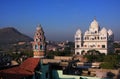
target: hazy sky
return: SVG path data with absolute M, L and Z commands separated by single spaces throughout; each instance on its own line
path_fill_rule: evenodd
M 16 28 L 21 32 L 33 37 L 35 31 L 38 24 L 41 24 L 45 32 L 45 33 L 47 40 L 56 40 L 54 41 L 68 40 L 73 41 L 74 39 L 74 35 L 77 29 L 79 28 L 84 32 L 88 29 L 90 24 L 94 18 L 95 16 L 101 27 L 106 27 L 107 29 L 111 28 L 113 31 L 115 35 L 115 40 L 120 40 L 120 0 L 0 0 L 0 28 L 11 26 Z

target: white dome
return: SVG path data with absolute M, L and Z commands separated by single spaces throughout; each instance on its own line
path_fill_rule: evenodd
M 42 28 L 40 24 L 39 24 L 36 29 L 37 30 L 41 30 Z
M 109 29 L 108 32 L 109 35 L 113 35 L 113 33 L 111 29 Z
M 76 34 L 82 34 L 81 30 L 79 28 L 76 32 Z
M 90 28 L 97 29 L 95 28 L 99 29 L 99 25 L 97 21 L 94 19 L 91 23 Z
M 103 27 L 101 31 L 102 34 L 106 34 L 107 32 L 106 28 Z

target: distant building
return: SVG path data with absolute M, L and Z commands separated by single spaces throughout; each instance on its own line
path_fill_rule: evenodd
M 47 43 L 46 49 L 47 47 L 47 51 L 57 51 L 58 47 L 59 46 L 53 45 L 48 45 Z
M 101 30 L 100 27 L 97 21 L 96 20 L 95 18 L 90 25 L 89 29 L 86 31 L 85 31 L 84 35 L 80 29 L 77 30 L 75 36 L 75 54 L 85 55 L 84 54 L 88 52 L 86 51 L 92 50 L 96 50 L 100 52 L 101 53 L 107 54 L 108 53 L 113 52 L 113 47 L 114 35 L 112 31 L 112 30 L 109 29 L 108 31 L 107 29 L 103 27 Z
M 18 45 L 22 45 L 26 43 L 27 42 L 18 42 Z
M 42 25 L 38 25 L 37 29 L 36 27 L 36 32 L 35 32 L 33 46 L 34 56 L 35 58 L 39 58 L 44 57 L 45 51 L 45 39 L 44 32 L 41 26 Z

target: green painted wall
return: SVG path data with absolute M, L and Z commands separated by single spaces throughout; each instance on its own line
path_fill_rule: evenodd
M 49 75 L 48 74 L 48 78 L 46 78 L 46 73 L 50 72 L 49 71 L 49 65 L 41 65 L 41 73 L 42 71 L 41 75 L 41 79 L 49 79 Z
M 53 79 L 100 79 L 102 78 L 92 77 L 88 77 L 82 76 L 70 75 L 64 75 L 62 70 L 54 70 L 52 71 L 53 75 L 52 74 L 53 78 Z M 80 78 L 80 77 L 81 77 L 82 78 Z

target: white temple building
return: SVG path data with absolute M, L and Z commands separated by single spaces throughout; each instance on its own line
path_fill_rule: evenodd
M 113 51 L 113 47 L 114 35 L 111 29 L 107 30 L 104 26 L 101 30 L 99 25 L 98 23 L 95 18 L 91 23 L 88 30 L 83 33 L 82 32 L 80 29 L 77 30 L 75 36 L 75 54 L 78 55 L 85 55 L 88 51 L 93 50 L 99 51 L 100 53 L 109 54 L 107 53 L 112 53 Z

